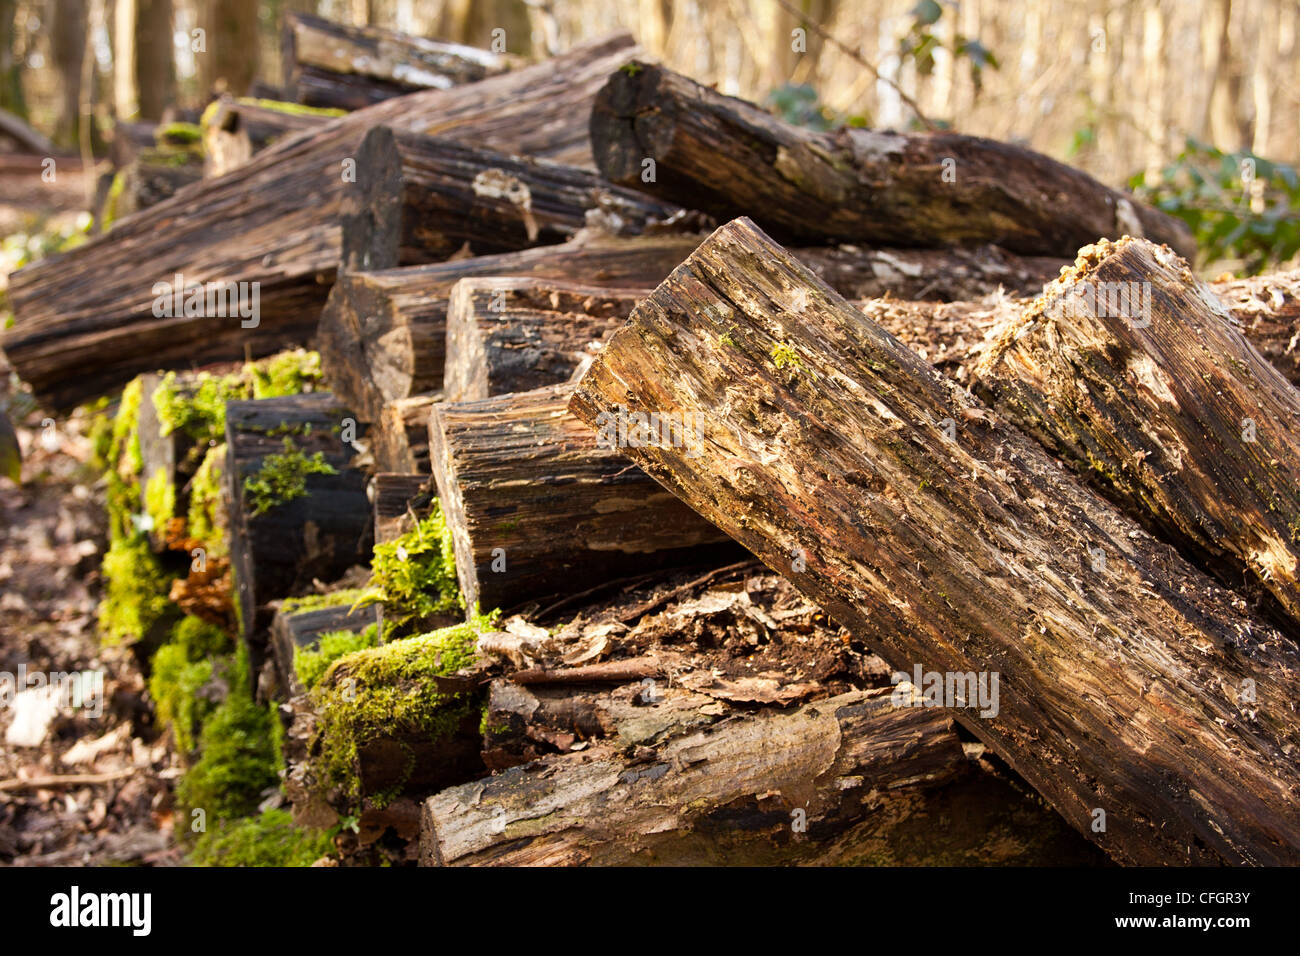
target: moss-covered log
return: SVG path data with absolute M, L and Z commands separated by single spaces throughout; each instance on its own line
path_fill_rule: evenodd
M 381 611 L 377 605 L 353 606 L 360 594 L 349 591 L 332 594 L 319 595 L 319 599 L 302 603 L 290 602 L 276 611 L 270 629 L 270 645 L 275 659 L 280 697 L 291 697 L 306 692 L 314 682 L 315 668 L 309 670 L 305 663 L 321 657 L 322 638 L 346 634 L 361 635 L 374 626 L 377 645 L 377 630 L 381 621 Z
M 959 134 L 908 134 L 849 128 L 824 133 L 785 123 L 753 104 L 724 95 L 662 67 L 635 61 L 614 72 L 596 99 L 591 118 L 591 140 L 598 167 L 608 179 L 723 218 L 749 214 L 783 240 L 806 243 L 859 242 L 898 246 L 948 247 L 992 242 L 1021 254 L 1067 256 L 1100 237 L 1142 235 L 1191 255 L 1196 247 L 1182 222 L 1101 184 L 1088 175 L 1022 147 Z
M 1300 663 L 1294 644 L 1240 606 L 1241 602 L 1079 482 L 1032 440 L 1010 427 L 831 291 L 745 219 L 722 227 L 637 308 L 578 385 L 571 408 L 591 426 L 618 410 L 697 415 L 702 453 L 691 456 L 670 441 L 639 442 L 625 452 L 676 494 L 783 574 L 901 673 L 922 672 L 919 682 L 963 724 L 1005 759 L 1077 829 L 1121 862 L 1148 864 L 1217 863 L 1293 864 L 1300 861 L 1300 818 L 1297 814 Z M 994 705 L 973 707 L 976 678 L 1003 688 Z
M 341 111 L 310 108 L 291 103 L 249 98 L 235 98 L 227 95 L 216 100 L 205 109 L 201 121 L 204 150 L 204 176 L 210 178 L 222 176 L 247 162 L 255 154 L 285 136 L 305 130 L 316 129 L 341 115 Z

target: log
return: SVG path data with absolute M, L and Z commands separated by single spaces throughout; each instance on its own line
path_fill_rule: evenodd
M 226 95 L 215 101 L 205 110 L 201 120 L 204 148 L 204 177 L 210 178 L 220 177 L 246 163 L 251 157 L 285 136 L 305 130 L 317 129 L 337 117 L 333 111 L 310 109 L 288 103 L 250 98 L 236 98 Z
M 1260 352 L 1294 384 L 1300 387 L 1300 269 L 1286 272 L 1240 279 L 1229 279 L 1211 284 L 1211 289 L 1241 324 L 1243 333 Z
M 693 835 L 709 836 L 729 828 L 753 831 L 753 839 L 779 847 L 798 840 L 791 823 L 806 824 L 805 838 L 824 847 L 866 813 L 871 799 L 902 788 L 927 788 L 951 781 L 967 768 L 961 745 L 941 713 L 892 707 L 888 690 L 852 692 L 804 706 L 793 713 L 766 715 L 687 732 L 629 759 L 612 747 L 552 757 L 437 794 L 423 803 L 421 825 L 421 862 L 425 865 L 615 865 L 684 862 L 675 854 L 695 849 Z M 666 707 L 674 695 L 669 690 L 655 707 Z
M 336 581 L 353 565 L 368 563 L 374 539 L 365 479 L 356 462 L 357 450 L 342 437 L 353 414 L 326 392 L 227 403 L 226 426 L 227 453 L 225 498 L 230 522 L 230 551 L 237 591 L 240 633 L 249 645 L 255 674 L 264 661 L 265 633 L 273 614 L 270 601 L 309 592 L 315 580 Z M 297 489 L 259 496 L 249 483 L 279 477 L 285 486 L 298 485 Z M 334 473 L 311 473 L 302 460 L 314 461 L 317 454 Z M 291 456 L 288 464 L 281 458 L 267 462 L 268 456 Z M 359 440 L 365 429 L 354 424 Z
M 430 393 L 395 400 L 384 405 L 371 435 L 372 454 L 377 471 L 407 474 L 419 473 L 427 476 L 430 472 L 428 445 L 428 418 L 431 405 L 443 399 L 441 393 Z
M 426 473 L 404 474 L 379 472 L 375 474 L 372 483 L 374 538 L 376 544 L 392 541 L 413 529 L 415 520 L 427 516 L 435 496 L 432 477 Z
M 56 409 L 68 408 L 126 382 L 138 372 L 188 365 L 199 351 L 210 361 L 240 359 L 310 342 L 340 256 L 339 203 L 348 188 L 359 142 L 372 125 L 387 124 L 403 131 L 424 132 L 435 126 L 439 135 L 480 146 L 581 164 L 589 162 L 584 115 L 600 82 L 633 48 L 625 35 L 578 47 L 550 61 L 462 87 L 426 91 L 385 102 L 284 139 L 223 178 L 204 181 L 116 225 L 112 233 L 12 274 L 8 291 L 16 322 L 0 341 L 12 366 L 43 402 Z M 243 282 L 244 301 L 256 295 L 257 316 L 231 318 L 228 310 L 205 308 L 203 322 L 191 315 L 155 317 L 156 283 L 171 283 L 179 273 L 187 286 Z
M 683 214 L 678 207 L 603 181 L 597 174 L 583 168 L 513 156 L 436 137 L 399 133 L 386 126 L 376 126 L 367 133 L 357 153 L 357 187 L 346 194 L 341 207 L 342 271 L 376 270 L 441 261 L 466 251 L 473 255 L 495 254 L 566 241 L 584 226 L 589 215 L 599 211 L 620 235 L 638 235 L 651 223 Z
M 591 115 L 591 140 L 598 167 L 607 178 L 724 219 L 749 214 L 781 240 L 806 243 L 861 242 L 900 246 L 943 247 L 994 242 L 1016 253 L 1065 257 L 1098 238 L 1142 235 L 1171 245 L 1187 256 L 1196 252 L 1192 236 L 1183 223 L 1056 161 L 1022 147 L 959 134 L 908 134 L 852 128 L 823 133 L 785 123 L 753 104 L 717 93 L 663 67 L 633 61 L 613 73 L 598 95 Z
M 373 26 L 349 26 L 304 13 L 286 13 L 282 36 L 285 95 L 305 105 L 357 110 L 391 98 L 422 89 L 444 89 L 481 80 L 507 71 L 519 63 L 518 58 L 481 49 L 413 36 Z
M 185 187 L 202 180 L 204 161 L 201 151 L 187 147 L 157 146 L 141 150 L 127 165 L 117 173 L 98 219 L 104 229 L 128 216 L 156 205 L 172 197 Z
M 1212 293 L 1193 278 L 1187 263 L 1169 251 L 1140 239 L 1084 247 L 1075 265 L 1024 312 L 1003 327 L 973 370 L 979 392 L 1001 413 L 1102 487 L 1103 491 L 1227 583 L 1240 581 L 1246 571 L 1280 603 L 1296 636 L 1300 630 L 1300 394 L 1246 339 Z
M 429 420 L 431 464 L 442 508 L 453 537 L 458 577 L 467 607 L 511 609 L 533 600 L 576 593 L 610 579 L 640 572 L 724 560 L 735 552 L 733 542 L 658 486 L 616 450 L 598 448 L 596 436 L 566 411 L 568 387 L 555 386 L 473 402 L 434 405 Z
M 661 280 L 696 246 L 698 236 L 670 235 L 629 239 L 583 236 L 561 245 L 394 270 L 341 274 L 321 315 L 318 342 L 324 374 L 332 390 L 368 421 L 375 421 L 386 403 L 442 389 L 445 365 L 446 317 L 450 294 L 456 282 L 465 277 L 509 275 L 576 278 L 616 288 L 642 288 Z
M 584 368 L 595 348 L 629 316 L 634 305 L 648 290 L 617 290 L 533 277 L 487 277 L 460 280 L 450 294 L 447 316 L 447 339 L 444 390 L 448 402 L 469 401 L 566 382 L 578 371 Z
M 1077 829 L 1119 862 L 1134 864 L 1293 864 L 1300 861 L 1299 771 L 1294 758 L 1300 727 L 1293 703 L 1300 690 L 1300 659 L 1293 644 L 1104 499 L 1088 490 L 1032 440 L 1003 422 L 840 298 L 745 219 L 721 228 L 636 309 L 580 382 L 570 408 L 591 426 L 624 408 L 695 413 L 705 454 L 689 457 L 671 442 L 642 441 L 623 450 L 665 486 L 780 572 L 910 681 L 923 685 L 936 703 L 973 704 L 972 681 L 986 681 L 981 709 L 954 705 L 953 716 L 1011 765 Z M 994 674 L 1007 690 L 989 707 Z
M 270 629 L 270 645 L 274 656 L 279 683 L 280 697 L 287 699 L 305 693 L 306 689 L 298 679 L 293 660 L 298 650 L 318 647 L 323 634 L 340 631 L 360 632 L 371 626 L 380 624 L 381 612 L 378 605 L 369 605 L 354 609 L 350 604 L 292 612 L 276 611 Z

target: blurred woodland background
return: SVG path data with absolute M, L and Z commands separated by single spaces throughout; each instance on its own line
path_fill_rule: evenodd
M 272 94 L 281 77 L 280 29 L 285 12 L 296 11 L 485 47 L 501 29 L 507 51 L 536 59 L 612 30 L 628 29 L 654 58 L 724 92 L 767 104 L 790 119 L 818 126 L 854 124 L 901 129 L 917 125 L 916 108 L 931 121 L 960 131 L 1024 144 L 1087 170 L 1105 182 L 1138 190 L 1191 224 L 1208 262 L 1245 272 L 1286 264 L 1300 248 L 1300 186 L 1293 168 L 1300 160 L 1300 0 L 709 0 L 0 0 L 0 106 L 25 119 L 63 148 L 104 153 L 115 119 L 156 121 L 195 115 L 217 92 Z

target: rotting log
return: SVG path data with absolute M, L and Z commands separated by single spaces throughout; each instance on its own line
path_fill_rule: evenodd
M 459 583 L 468 607 L 510 609 L 533 600 L 576 593 L 613 578 L 658 569 L 725 561 L 736 550 L 733 542 L 660 487 L 616 449 L 599 447 L 597 436 L 567 411 L 568 387 L 554 386 L 472 402 L 434 405 L 429 421 L 431 464 L 442 508 L 453 539 Z
M 433 478 L 428 473 L 406 474 L 380 472 L 375 474 L 371 486 L 373 501 L 374 540 L 377 545 L 393 540 L 413 529 L 414 521 L 426 516 L 431 508 L 435 497 Z
M 570 408 L 591 426 L 620 406 L 641 412 L 668 410 L 697 416 L 701 452 L 691 457 L 671 442 L 643 442 L 624 451 L 692 507 L 778 570 L 900 672 L 952 681 L 952 715 L 1005 760 L 1078 830 L 1123 864 L 1300 863 L 1300 774 L 1294 756 L 1300 741 L 1300 660 L 1294 644 L 1077 479 L 1032 440 L 1015 430 L 836 295 L 746 219 L 719 229 L 636 310 L 579 383 Z M 975 708 L 970 681 L 984 679 L 987 701 L 995 674 L 1001 682 L 996 706 Z
M 450 294 L 447 316 L 447 338 L 444 393 L 448 401 L 469 401 L 566 382 L 585 367 L 598 344 L 626 320 L 638 299 L 648 290 L 619 290 L 525 276 L 472 278 L 459 281 Z
M 283 139 L 226 176 L 196 184 L 149 209 L 116 223 L 111 233 L 12 274 L 8 285 L 15 322 L 0 341 L 12 366 L 43 402 L 55 409 L 69 408 L 122 384 L 141 371 L 188 366 L 200 351 L 208 361 L 236 360 L 310 342 L 340 256 L 339 202 L 352 183 L 356 151 L 369 127 L 383 123 L 405 132 L 429 133 L 481 146 L 577 164 L 590 164 L 584 116 L 599 84 L 634 48 L 626 34 L 578 47 L 549 61 L 461 87 L 408 94 Z M 187 288 L 242 282 L 240 303 L 257 313 L 247 317 L 204 304 L 199 315 L 168 315 L 157 287 L 179 275 Z
M 365 476 L 354 461 L 358 451 L 346 440 L 345 430 L 355 427 L 357 439 L 364 438 L 364 427 L 351 423 L 352 413 L 326 392 L 226 404 L 227 458 L 224 495 L 230 523 L 230 553 L 234 570 L 241 635 L 248 642 L 256 673 L 264 658 L 265 632 L 272 618 L 271 601 L 308 592 L 316 580 L 335 581 L 354 565 L 368 563 L 372 547 L 372 525 Z
M 277 610 L 270 626 L 270 642 L 279 678 L 279 689 L 283 697 L 290 698 L 306 691 L 298 679 L 294 663 L 295 656 L 300 649 L 312 649 L 318 646 L 324 634 L 340 631 L 360 632 L 380 623 L 381 613 L 379 605 L 368 605 L 354 609 L 351 604 L 346 604 L 296 611 Z
M 434 403 L 442 400 L 441 392 L 413 396 L 388 402 L 383 406 L 377 422 L 370 432 L 372 457 L 378 472 L 429 475 L 428 430 L 429 409 Z
M 933 787 L 952 780 L 967 768 L 961 745 L 941 711 L 892 707 L 889 689 L 850 693 L 809 704 L 794 712 L 738 718 L 711 729 L 687 730 L 652 748 L 650 738 L 641 745 L 647 752 L 628 758 L 611 746 L 549 758 L 440 793 L 424 801 L 421 822 L 421 862 L 426 865 L 622 865 L 636 862 L 673 863 L 681 842 L 693 849 L 692 835 L 745 836 L 776 848 L 804 839 L 826 845 L 869 811 L 870 802 L 900 789 Z M 663 693 L 663 702 L 644 708 L 666 707 L 674 695 Z
M 211 178 L 222 176 L 244 164 L 254 155 L 287 135 L 320 127 L 333 118 L 328 111 L 307 109 L 290 103 L 224 96 L 204 110 L 201 124 L 204 147 L 204 177 Z
M 825 133 L 786 123 L 753 104 L 717 92 L 663 67 L 635 61 L 614 72 L 596 99 L 591 118 L 591 143 L 599 169 L 607 178 L 724 219 L 748 214 L 783 240 L 803 243 L 862 242 L 902 246 L 949 247 L 993 242 L 1021 254 L 1067 256 L 1100 237 L 1117 239 L 1126 234 L 1142 235 L 1192 255 L 1196 246 L 1183 223 L 1052 159 L 1019 146 L 958 134 L 910 134 L 850 128 Z
M 346 193 L 341 204 L 342 248 L 341 271 L 376 270 L 441 261 L 468 251 L 472 255 L 495 254 L 566 241 L 584 227 L 590 214 L 599 213 L 614 235 L 637 235 L 653 222 L 663 223 L 682 213 L 680 208 L 626 188 L 609 184 L 588 169 L 551 162 L 543 162 L 436 137 L 397 132 L 387 126 L 375 126 L 365 135 L 357 154 L 357 186 Z
M 1248 571 L 1284 608 L 1297 635 L 1300 624 L 1300 392 L 1251 345 L 1214 296 L 1192 274 L 1187 263 L 1168 250 L 1138 239 L 1084 247 L 1075 265 L 1026 310 L 1002 328 L 972 371 L 976 389 L 1001 413 L 1096 483 L 1134 516 L 1153 525 L 1188 556 L 1232 585 Z
M 472 47 L 417 37 L 373 26 L 349 26 L 304 13 L 287 12 L 282 32 L 282 55 L 286 96 L 305 105 L 356 110 L 390 98 L 423 89 L 442 89 L 478 81 L 509 70 L 518 63 L 518 58 Z

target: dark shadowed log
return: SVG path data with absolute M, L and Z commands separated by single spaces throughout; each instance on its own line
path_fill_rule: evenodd
M 1248 569 L 1300 625 L 1300 393 L 1250 345 L 1215 297 L 1193 277 L 1186 263 L 1167 249 L 1139 240 L 1100 243 L 1082 250 L 1075 267 L 1004 328 L 972 371 L 978 389 L 998 410 L 1098 484 L 1139 519 L 1151 522 L 1185 553 L 1233 584 Z
M 329 111 L 318 111 L 288 103 L 224 96 L 206 108 L 201 121 L 204 146 L 204 176 L 210 178 L 222 176 L 247 162 L 250 158 L 284 136 L 305 130 L 318 128 L 334 118 Z
M 444 393 L 448 401 L 468 401 L 566 382 L 589 361 L 594 349 L 627 318 L 636 302 L 647 290 L 623 291 L 531 277 L 490 277 L 460 280 L 452 290 L 447 313 L 447 339 Z
M 433 479 L 428 473 L 402 474 L 381 472 L 374 475 L 371 487 L 374 519 L 374 538 L 376 545 L 393 540 L 413 529 L 415 521 L 427 515 L 436 496 Z
M 1067 256 L 1100 237 L 1143 235 L 1191 254 L 1196 248 L 1184 224 L 1100 183 L 1086 174 L 1022 147 L 958 134 L 905 134 L 850 128 L 824 133 L 785 123 L 753 104 L 724 95 L 660 66 L 633 62 L 613 73 L 597 98 L 591 117 L 591 141 L 599 169 L 611 181 L 643 189 L 670 201 L 724 218 L 749 214 L 784 240 L 807 243 L 842 241 L 908 246 L 942 247 L 993 242 L 1022 254 Z
M 583 163 L 588 152 L 585 113 L 601 81 L 632 49 L 630 38 L 622 36 L 576 48 L 550 61 L 462 87 L 409 94 L 284 139 L 226 176 L 198 183 L 141 213 L 116 223 L 112 233 L 11 275 L 9 294 L 16 322 L 0 342 L 12 366 L 43 401 L 56 408 L 69 407 L 124 383 L 141 371 L 189 365 L 197 353 L 214 362 L 267 354 L 311 339 L 340 256 L 339 200 L 353 187 L 356 151 L 366 131 L 377 123 L 420 134 L 436 127 L 439 137 L 561 161 Z M 178 273 L 186 284 L 258 282 L 256 326 L 209 309 L 201 316 L 155 316 L 156 284 L 172 282 Z
M 204 161 L 201 151 L 196 149 L 156 146 L 140 150 L 125 167 L 120 170 L 105 199 L 104 207 L 98 218 L 106 226 L 114 225 L 117 221 L 169 199 L 185 187 L 203 179 Z
M 287 12 L 282 33 L 282 56 L 286 96 L 306 105 L 354 110 L 419 89 L 442 89 L 473 82 L 507 71 L 518 62 L 517 58 L 480 49 L 407 35 L 373 26 L 349 26 L 304 13 Z
M 270 629 L 270 642 L 280 680 L 280 690 L 286 699 L 306 691 L 297 677 L 293 658 L 299 649 L 312 649 L 319 645 L 321 636 L 330 632 L 345 631 L 360 632 L 380 622 L 381 614 L 379 605 L 368 605 L 354 609 L 350 602 L 338 606 L 299 611 L 276 610 Z
M 307 592 L 315 580 L 336 581 L 352 566 L 369 562 L 372 546 L 371 507 L 366 495 L 364 474 L 353 464 L 357 450 L 344 440 L 344 429 L 357 427 L 357 439 L 364 439 L 364 428 L 347 424 L 353 414 L 327 393 L 227 403 L 225 494 L 230 522 L 230 550 L 235 579 L 241 632 L 254 654 L 254 672 L 260 667 L 264 633 L 272 617 L 269 601 Z M 335 473 L 311 473 L 306 462 L 321 462 Z
M 822 284 L 745 219 L 720 229 L 637 308 L 581 381 L 570 408 L 591 425 L 619 406 L 696 416 L 702 453 L 690 457 L 671 442 L 642 442 L 625 452 L 684 500 L 778 570 L 900 672 L 916 673 L 929 694 L 949 683 L 951 714 L 1005 759 L 1075 827 L 1122 863 L 1300 863 L 1300 773 L 1293 755 L 1300 744 L 1300 660 L 1293 643 L 1237 605 L 1242 603 L 1083 485 L 1033 441 L 1004 423 Z M 972 707 L 977 678 L 991 687 L 996 674 L 1002 688 L 995 707 Z
M 429 474 L 428 431 L 429 406 L 443 399 L 441 393 L 431 393 L 392 401 L 383 406 L 378 421 L 371 431 L 371 449 L 377 471 L 405 474 Z
M 341 208 L 343 271 L 376 270 L 441 261 L 465 250 L 474 255 L 494 254 L 566 241 L 585 225 L 589 213 L 598 209 L 621 235 L 639 235 L 652 220 L 662 222 L 682 212 L 678 207 L 605 182 L 595 173 L 582 168 L 518 157 L 437 137 L 400 133 L 384 125 L 369 130 L 358 151 L 356 188 L 345 194 Z
M 673 863 L 682 843 L 692 847 L 691 834 L 729 827 L 750 831 L 749 838 L 776 846 L 793 843 L 797 831 L 809 840 L 828 843 L 868 812 L 869 802 L 899 788 L 932 787 L 952 780 L 967 767 L 962 748 L 942 711 L 892 707 L 889 689 L 851 693 L 810 704 L 794 712 L 735 719 L 713 729 L 686 730 L 654 748 L 628 759 L 610 745 L 510 769 L 487 780 L 446 790 L 424 802 L 421 832 L 421 861 L 426 865 L 614 865 L 635 862 Z M 656 707 L 667 707 L 687 691 L 670 691 Z M 691 712 L 686 709 L 680 721 L 688 728 Z
M 468 607 L 478 603 L 482 610 L 513 608 L 531 600 L 577 593 L 610 579 L 655 569 L 725 561 L 735 550 L 733 542 L 658 486 L 617 450 L 598 448 L 596 435 L 566 411 L 568 387 L 556 386 L 474 402 L 434 405 L 429 423 L 431 463 L 442 508 L 453 537 L 459 582 Z

